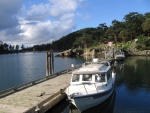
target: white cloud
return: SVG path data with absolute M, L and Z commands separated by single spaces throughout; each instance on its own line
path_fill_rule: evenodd
M 70 33 L 72 30 L 76 28 L 75 18 L 77 9 L 83 0 L 59 0 L 61 1 L 55 0 L 51 0 L 47 1 L 47 3 L 34 4 L 29 7 L 26 7 L 25 4 L 21 4 L 20 0 L 11 0 L 8 5 L 8 1 L 2 0 L 0 2 L 0 20 L 2 20 L 0 23 L 0 39 L 4 42 L 14 43 L 18 44 L 18 43 L 22 44 L 27 45 L 39 44 L 48 43 Z
M 70 18 L 74 18 L 75 17 L 75 13 L 66 13 L 68 14 L 64 14 L 61 18 L 61 20 L 65 20 Z
M 22 25 L 21 24 L 21 28 L 24 32 L 19 35 L 22 37 L 23 37 L 25 42 L 23 43 L 30 44 L 37 44 L 48 43 L 61 37 L 69 33 L 75 28 L 75 24 L 73 20 L 71 19 L 69 19 L 65 20 L 67 19 L 63 20 L 51 21 L 49 20 L 44 22 L 34 21 L 30 21 L 22 20 L 20 21 Z
M 35 5 L 35 4 L 31 6 L 29 10 L 27 12 L 27 17 L 28 15 L 27 19 L 32 20 L 40 20 L 40 21 L 44 19 L 51 18 L 49 17 L 59 18 L 64 15 L 68 14 L 69 12 L 69 14 L 75 12 L 78 7 L 80 2 L 82 1 L 80 0 L 59 0 L 61 1 L 55 0 L 48 0 L 50 1 L 46 4 L 40 3 L 42 4 Z
M 45 18 L 49 18 L 50 14 L 49 16 L 49 12 L 48 9 L 49 11 L 49 6 L 45 4 L 40 4 L 36 5 L 32 5 L 28 11 L 27 12 L 27 19 L 30 20 L 40 20 L 41 21 L 47 19 Z
M 78 5 L 78 0 L 60 0 L 58 3 L 58 0 L 49 0 L 51 4 L 50 14 L 53 16 L 59 16 L 65 13 L 73 12 L 77 9 Z

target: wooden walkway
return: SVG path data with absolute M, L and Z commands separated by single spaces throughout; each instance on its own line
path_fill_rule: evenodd
M 80 65 L 71 68 L 67 70 L 62 71 L 54 74 L 50 76 L 47 76 L 42 78 L 19 86 L 3 91 L 0 92 L 0 113 L 44 113 L 59 102 L 64 98 L 66 97 L 66 94 L 61 92 L 69 85 L 71 77 L 71 72 L 76 69 L 82 66 Z M 110 62 L 114 61 L 111 59 L 112 60 L 107 60 Z
M 10 95 L 6 96 L 2 98 L 0 98 L 0 113 L 43 113 L 45 112 L 57 103 L 66 96 L 65 94 L 61 94 L 61 93 L 60 89 L 64 89 L 65 88 L 69 85 L 71 77 L 71 74 L 67 73 L 45 81 L 38 84 L 34 85 L 31 87 L 25 88 L 24 90 L 18 91 Z

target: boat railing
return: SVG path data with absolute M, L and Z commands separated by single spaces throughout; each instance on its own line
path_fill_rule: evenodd
M 96 93 L 99 92 L 97 88 L 97 84 L 96 86 L 97 83 L 83 83 L 79 84 L 78 85 L 76 84 L 78 87 L 81 87 L 76 90 L 79 91 L 83 90 L 84 87 L 85 93 L 86 94 L 90 94 L 91 90 L 92 91 Z M 70 90 L 68 86 L 67 90 L 68 94 L 72 97 L 74 97 L 76 95 L 84 95 L 84 93 L 82 94 L 78 92 L 74 93 L 71 94 L 69 90 Z M 95 88 L 96 89 L 92 89 L 85 86 L 87 86 L 91 84 L 93 84 Z M 102 82 L 100 83 L 103 85 L 100 85 L 104 88 L 102 89 L 105 89 L 106 84 Z M 80 86 L 80 85 L 81 85 L 82 86 Z

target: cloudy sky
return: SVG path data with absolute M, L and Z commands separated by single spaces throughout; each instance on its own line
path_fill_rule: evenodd
M 130 12 L 138 12 L 143 14 L 150 11 L 150 0 L 0 0 L 0 41 L 6 43 L 15 45 L 16 44 L 23 44 L 27 46 L 31 46 L 37 44 L 42 44 L 49 43 L 62 37 L 72 32 L 83 28 L 90 27 L 97 27 L 101 23 L 105 23 L 109 26 L 114 19 L 121 21 L 123 21 L 123 17 Z

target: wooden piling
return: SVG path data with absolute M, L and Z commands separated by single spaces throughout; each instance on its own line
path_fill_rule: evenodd
M 53 53 L 54 52 L 50 51 L 48 53 L 47 51 L 46 60 L 46 76 L 48 76 L 54 73 L 54 60 Z
M 107 50 L 105 53 L 105 59 L 107 59 Z
M 115 58 L 115 51 L 113 46 L 112 50 L 113 48 L 113 58 Z

